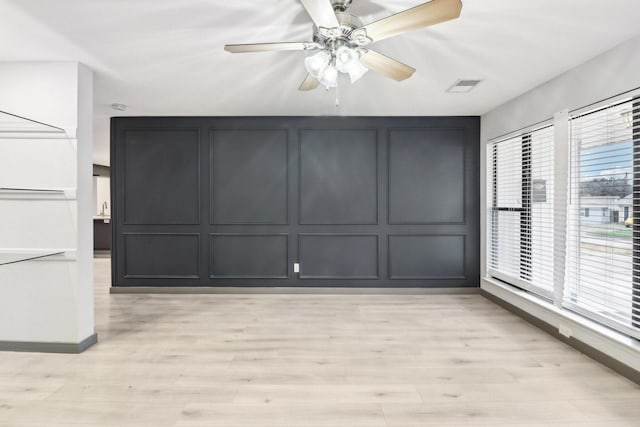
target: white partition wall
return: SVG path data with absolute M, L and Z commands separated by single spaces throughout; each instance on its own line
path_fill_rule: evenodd
M 92 72 L 77 63 L 0 63 L 0 184 L 0 350 L 79 352 L 96 342 L 93 323 L 92 217 L 93 213 L 91 137 L 92 119 Z

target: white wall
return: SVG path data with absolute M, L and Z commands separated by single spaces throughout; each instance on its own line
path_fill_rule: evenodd
M 482 116 L 482 131 L 484 140 L 492 138 L 552 118 L 554 113 L 567 108 L 571 111 L 636 88 L 640 87 L 640 35 L 597 57 L 502 105 Z
M 94 103 L 93 92 L 93 71 L 82 65 L 78 65 L 77 96 L 77 130 L 78 148 L 77 163 L 78 185 L 77 189 L 78 205 L 78 249 L 77 253 L 78 273 L 78 283 L 76 309 L 78 322 L 76 342 L 80 342 L 84 339 L 94 334 L 93 263 L 93 180 L 93 107 Z
M 0 63 L 0 110 L 47 124 L 65 129 L 76 129 L 78 124 L 78 64 L 70 62 L 14 62 Z
M 41 249 L 65 249 L 65 256 L 40 261 L 24 262 L 0 266 L 0 341 L 78 343 L 94 334 L 93 313 L 93 247 L 92 218 L 93 214 L 92 155 L 93 73 L 79 63 L 58 63 L 28 62 L 24 63 L 0 63 L 0 110 L 65 129 L 68 134 L 39 135 L 25 139 L 0 137 L 0 187 L 51 189 L 64 190 L 64 195 L 26 192 L 19 195 L 0 194 L 0 252 L 8 253 L 37 252 Z
M 575 336 L 603 352 L 635 368 L 640 370 L 640 346 L 632 340 L 613 334 L 602 333 L 603 329 L 591 324 L 587 320 L 583 322 L 575 316 L 569 317 L 561 310 L 543 305 L 519 292 L 513 292 L 508 288 L 486 280 L 487 173 L 486 166 L 486 145 L 489 140 L 553 118 L 554 114 L 565 109 L 575 110 L 640 87 L 640 37 L 636 37 L 595 58 L 510 101 L 483 115 L 481 119 L 481 213 L 481 280 L 482 288 L 535 315 L 552 324 L 570 323 L 574 328 Z

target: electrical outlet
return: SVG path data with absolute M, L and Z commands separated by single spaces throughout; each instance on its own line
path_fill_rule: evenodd
M 560 334 L 568 338 L 570 338 L 573 334 L 572 329 L 566 325 L 560 324 L 558 330 Z
M 294 263 L 293 265 L 293 269 L 294 273 L 299 273 L 300 271 L 300 267 L 299 263 Z

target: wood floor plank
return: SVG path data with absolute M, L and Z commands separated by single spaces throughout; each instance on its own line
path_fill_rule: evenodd
M 307 427 L 388 427 L 381 407 L 377 404 L 337 404 L 333 405 L 320 402 L 313 404 L 284 406 L 264 404 L 256 405 L 218 405 L 204 404 L 195 402 L 186 406 L 176 424 L 177 427 L 228 427 L 232 426 Z
M 414 386 L 410 384 L 390 385 L 391 384 L 375 385 L 331 384 L 276 385 L 243 385 L 239 387 L 234 403 L 245 405 L 265 403 L 275 405 L 307 404 L 311 402 L 320 402 L 328 404 L 384 403 L 422 403 L 422 399 Z
M 403 404 L 382 404 L 383 410 L 389 427 L 428 426 L 436 426 L 473 424 L 496 425 L 517 425 L 524 422 L 536 425 L 544 425 L 549 422 L 568 421 L 589 421 L 588 417 L 568 402 L 556 401 L 539 401 L 534 403 L 528 402 L 522 402 L 506 404 L 502 402 L 483 402 L 427 403 L 419 405 Z

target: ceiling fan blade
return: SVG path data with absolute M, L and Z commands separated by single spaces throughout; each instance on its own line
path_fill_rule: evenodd
M 317 27 L 331 28 L 340 27 L 331 3 L 330 0 L 300 0 L 300 1 L 304 7 L 314 23 Z
M 461 12 L 462 6 L 461 0 L 434 0 L 374 22 L 361 28 L 366 30 L 366 35 L 373 41 L 378 41 L 404 33 L 458 18 Z
M 233 53 L 245 53 L 271 51 L 295 51 L 316 49 L 318 45 L 312 42 L 283 42 L 281 43 L 268 43 L 246 44 L 235 44 L 225 45 L 224 50 Z
M 369 49 L 368 52 L 360 57 L 361 64 L 367 68 L 397 81 L 401 81 L 411 77 L 416 70 L 415 69 L 396 60 Z
M 299 88 L 300 91 L 309 91 L 314 89 L 318 87 L 319 85 L 319 81 L 310 74 L 309 73 L 302 83 Z

